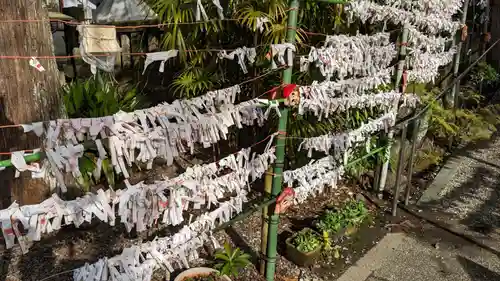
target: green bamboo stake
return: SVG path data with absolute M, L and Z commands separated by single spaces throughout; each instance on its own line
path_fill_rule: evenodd
M 269 211 L 266 205 L 262 210 L 261 240 L 261 258 L 259 271 L 264 277 L 266 270 L 266 262 L 263 257 L 267 256 L 268 229 L 269 227 L 268 220 L 269 222 Z M 265 196 L 270 197 L 272 191 L 273 179 L 272 174 L 273 170 L 271 166 L 267 171 L 268 172 L 265 176 L 265 183 L 264 190 Z
M 460 92 L 460 79 L 458 79 L 453 86 L 450 94 L 445 100 L 445 107 L 453 109 L 453 114 L 454 124 L 456 121 L 456 112 L 458 105 L 458 95 Z M 457 33 L 455 37 L 454 43 L 456 46 L 456 53 L 454 57 L 453 74 L 453 78 L 456 79 L 458 75 L 460 64 L 461 55 L 461 51 L 463 43 L 461 39 L 461 28 Z M 466 24 L 467 14 L 468 9 L 469 5 L 469 0 L 464 0 L 463 13 L 461 19 L 462 26 Z M 450 150 L 452 147 L 454 142 L 454 138 L 455 137 L 451 136 L 448 141 L 449 141 L 448 145 Z
M 397 71 L 395 79 L 395 90 L 397 90 L 400 86 L 405 65 L 407 52 L 407 44 L 409 32 L 408 24 L 405 24 L 402 31 L 400 43 L 399 59 L 397 67 Z M 386 158 L 382 166 L 378 187 L 378 196 L 381 200 L 383 193 L 385 189 L 390 159 L 391 145 L 392 140 L 394 136 L 394 129 L 390 129 L 387 136 L 389 142 L 385 154 Z M 393 110 L 397 111 L 397 107 Z
M 458 75 L 460 64 L 461 51 L 463 43 L 461 40 L 461 30 L 459 30 L 455 36 L 454 45 L 456 45 L 456 53 L 454 57 L 453 74 L 453 78 L 456 78 Z M 455 85 L 451 90 L 451 94 L 448 97 L 446 101 L 448 108 L 453 107 L 451 108 L 456 108 L 456 101 L 457 96 L 460 91 L 460 81 L 457 81 Z M 461 19 L 461 24 L 466 24 L 467 14 L 469 4 L 469 0 L 465 0 L 463 7 L 463 13 Z
M 274 205 L 270 208 L 269 208 L 272 213 L 269 217 L 268 239 L 267 248 L 266 281 L 273 281 L 275 276 L 276 264 L 279 215 L 274 213 Z M 279 195 L 282 189 L 282 176 L 284 165 L 286 138 L 282 135 L 278 135 L 276 142 L 276 159 L 274 167 L 274 171 L 273 184 L 271 192 L 271 196 L 275 197 Z M 288 26 L 286 42 L 293 44 L 295 43 L 296 30 L 298 14 L 299 2 L 298 0 L 289 0 L 289 7 L 287 27 Z M 281 115 L 279 122 L 278 131 L 282 132 L 286 132 L 287 128 L 288 114 L 288 108 L 284 107 L 280 111 Z M 292 81 L 292 73 L 293 67 L 291 66 L 284 70 L 283 75 L 283 84 L 290 84 Z

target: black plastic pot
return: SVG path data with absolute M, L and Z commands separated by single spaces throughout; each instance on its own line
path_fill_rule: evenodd
M 308 266 L 314 263 L 315 259 L 319 257 L 321 253 L 322 245 L 318 245 L 317 249 L 310 252 L 305 253 L 297 249 L 292 243 L 293 240 L 299 232 L 286 239 L 286 251 L 288 259 L 294 263 L 299 266 Z M 311 231 L 317 234 L 321 237 L 317 232 L 309 228 L 305 228 L 300 232 L 305 231 Z

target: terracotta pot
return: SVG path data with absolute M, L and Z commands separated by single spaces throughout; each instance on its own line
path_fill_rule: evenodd
M 215 272 L 219 272 L 216 270 L 211 268 L 203 267 L 199 267 L 197 268 L 192 268 L 184 271 L 175 278 L 174 281 L 182 281 L 186 278 L 191 277 L 201 276 L 208 275 Z M 221 279 L 225 281 L 230 281 L 232 280 L 228 277 L 224 275 L 225 276 L 221 276 Z

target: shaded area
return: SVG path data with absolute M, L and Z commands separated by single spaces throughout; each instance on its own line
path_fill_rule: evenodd
M 461 257 L 463 256 L 458 256 L 457 259 L 460 262 L 464 269 L 469 275 L 472 280 L 477 281 L 485 281 L 500 280 L 500 274 L 496 273 L 481 265 L 467 258 Z
M 473 150 L 473 146 L 464 149 L 458 153 L 464 160 L 460 164 L 456 173 L 449 181 L 446 185 L 441 187 L 446 194 L 429 202 L 417 205 L 425 212 L 439 220 L 454 224 L 461 225 L 470 231 L 475 232 L 479 235 L 490 235 L 493 239 L 500 227 L 500 207 L 499 203 L 500 195 L 500 161 L 494 161 L 500 158 L 500 141 L 497 139 L 492 142 L 486 143 L 484 142 L 476 144 L 477 149 Z

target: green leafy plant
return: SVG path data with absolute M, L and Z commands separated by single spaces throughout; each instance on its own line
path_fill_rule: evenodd
M 338 233 L 344 226 L 344 220 L 343 213 L 336 210 L 326 210 L 322 216 L 320 218 L 316 225 L 318 228 L 324 232 L 329 232 L 327 233 L 333 234 Z
M 305 229 L 299 232 L 298 232 L 296 236 L 292 239 L 291 243 L 300 251 L 304 253 L 312 252 L 322 245 L 322 241 L 320 236 L 312 230 L 310 229 Z
M 135 87 L 126 87 L 118 85 L 109 75 L 104 75 L 99 72 L 94 76 L 86 80 L 76 80 L 62 87 L 62 91 L 64 103 L 69 118 L 88 118 L 108 116 L 113 114 L 121 110 L 130 112 L 147 105 L 142 96 L 138 94 Z M 101 166 L 102 168 L 102 173 L 94 173 L 97 167 L 98 155 L 97 150 L 90 149 L 85 152 L 83 157 L 79 158 L 79 164 L 81 176 L 76 178 L 76 182 L 86 193 L 93 186 L 105 179 L 110 186 L 114 186 L 116 181 L 116 176 L 109 159 L 104 159 Z
M 342 211 L 344 220 L 344 224 L 347 226 L 357 226 L 364 222 L 364 220 L 368 217 L 369 213 L 364 202 L 360 200 L 361 201 L 357 201 L 351 200 L 353 201 L 348 202 Z
M 250 259 L 250 255 L 243 252 L 238 248 L 232 248 L 230 244 L 226 242 L 223 249 L 219 250 L 215 255 L 216 263 L 214 268 L 218 270 L 220 275 L 232 276 L 236 276 L 239 274 L 240 270 L 251 264 Z
M 62 87 L 62 91 L 65 107 L 69 118 L 83 118 L 109 116 L 121 110 L 126 111 L 131 111 L 147 105 L 141 96 L 137 92 L 136 87 L 122 87 L 112 80 L 110 76 L 99 74 L 99 71 L 95 76 L 85 80 L 75 80 Z
M 339 209 L 326 210 L 320 218 L 318 222 L 316 223 L 316 227 L 325 233 L 332 234 L 338 233 L 345 228 L 350 227 L 354 227 L 358 226 L 364 222 L 369 215 L 368 209 L 363 201 L 358 201 L 350 200 L 346 205 Z

